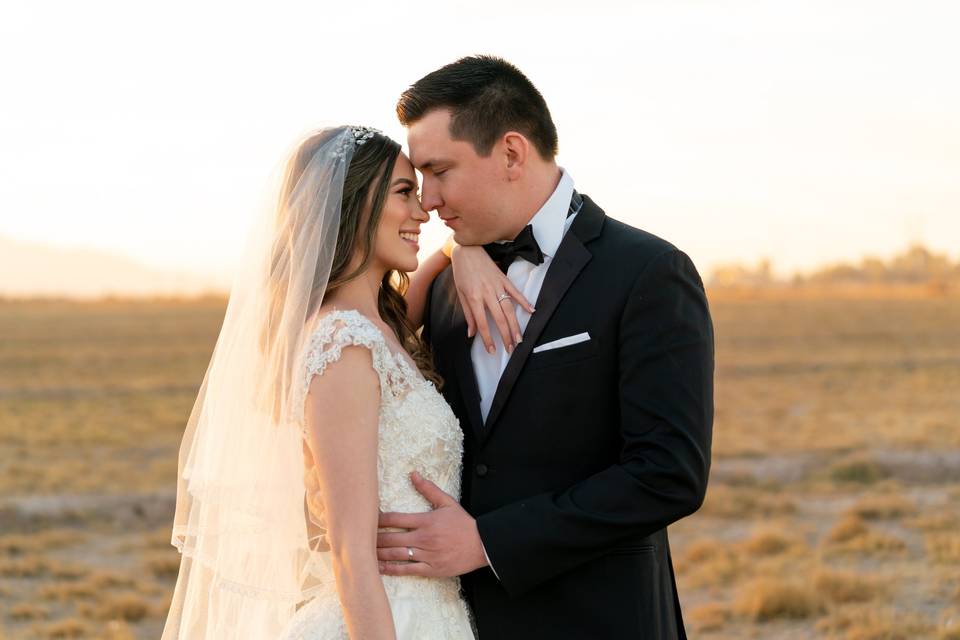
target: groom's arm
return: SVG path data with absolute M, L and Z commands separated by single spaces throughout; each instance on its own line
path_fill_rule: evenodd
M 621 319 L 619 337 L 619 363 L 620 431 L 624 443 L 619 462 L 563 491 L 540 494 L 503 507 L 476 518 L 481 541 L 506 591 L 517 596 L 545 581 L 600 556 L 620 542 L 651 534 L 697 510 L 704 499 L 709 469 L 713 412 L 713 330 L 702 282 L 692 262 L 681 251 L 671 250 L 654 258 L 636 279 Z

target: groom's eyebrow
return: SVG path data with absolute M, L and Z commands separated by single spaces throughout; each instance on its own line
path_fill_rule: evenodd
M 442 160 L 435 159 L 431 159 L 419 165 L 415 165 L 421 172 L 425 170 L 432 170 L 434 166 L 438 164 L 442 164 Z

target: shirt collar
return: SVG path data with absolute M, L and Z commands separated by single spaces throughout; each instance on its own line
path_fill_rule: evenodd
M 545 257 L 552 257 L 558 249 L 564 235 L 566 219 L 574 189 L 574 183 L 568 172 L 561 167 L 561 175 L 560 180 L 555 190 L 530 221 L 534 235 L 541 250 Z

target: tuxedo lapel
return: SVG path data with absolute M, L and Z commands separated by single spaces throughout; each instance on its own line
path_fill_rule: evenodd
M 536 310 L 528 322 L 521 342 L 513 352 L 502 374 L 485 423 L 479 433 L 481 442 L 489 436 L 525 364 L 544 329 L 558 307 L 563 297 L 577 276 L 591 259 L 592 255 L 585 244 L 599 235 L 604 217 L 604 212 L 584 195 L 584 205 L 568 232 L 564 237 L 549 267 L 535 305 Z M 471 364 L 467 353 L 467 364 Z
M 461 306 L 455 294 L 450 304 L 452 314 L 451 323 L 453 340 L 454 360 L 458 384 L 468 416 L 468 420 L 475 435 L 479 438 L 482 432 L 483 424 L 480 408 L 480 399 L 478 387 L 470 353 L 472 340 L 467 337 L 467 323 Z

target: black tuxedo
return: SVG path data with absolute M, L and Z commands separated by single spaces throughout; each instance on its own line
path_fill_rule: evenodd
M 488 567 L 463 576 L 464 591 L 476 619 L 481 640 L 685 638 L 665 527 L 698 509 L 705 494 L 709 469 L 713 410 L 713 330 L 701 279 L 688 257 L 664 240 L 608 217 L 587 197 L 552 260 L 522 340 L 503 372 L 485 425 L 482 421 L 465 322 L 449 268 L 436 279 L 429 294 L 424 333 L 445 383 L 443 393 L 460 421 L 466 439 L 461 504 L 476 518 L 480 535 L 500 581 Z M 587 331 L 591 340 L 533 354 L 535 346 Z

